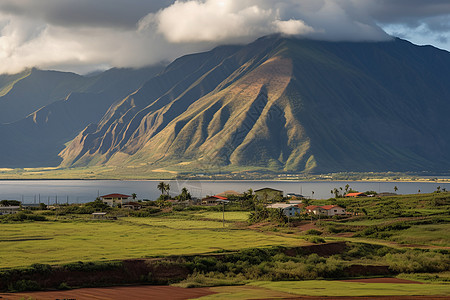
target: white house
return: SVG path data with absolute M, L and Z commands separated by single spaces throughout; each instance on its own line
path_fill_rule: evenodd
M 340 215 L 345 215 L 346 213 L 345 209 L 337 205 L 325 205 L 320 207 L 327 212 L 325 213 L 329 216 Z
M 121 206 L 130 202 L 131 200 L 132 202 L 132 196 L 128 195 L 120 194 L 110 194 L 106 195 L 100 196 L 101 201 L 102 201 L 106 204 L 112 207 Z
M 326 215 L 326 211 L 320 206 L 315 205 L 312 205 L 305 207 L 306 212 L 308 213 L 312 213 L 316 215 Z
M 20 206 L 0 206 L 0 215 L 13 214 L 17 213 L 21 208 Z
M 299 207 L 293 204 L 280 203 L 277 203 L 269 205 L 268 204 L 267 208 L 276 209 L 282 209 L 285 216 L 286 215 L 288 217 L 293 217 L 297 215 L 295 214 L 300 214 L 301 210 Z

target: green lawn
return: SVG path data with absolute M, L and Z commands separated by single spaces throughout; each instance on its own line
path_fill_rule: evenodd
M 248 220 L 249 212 L 241 211 L 225 211 L 225 220 L 228 221 L 246 221 Z M 194 215 L 201 218 L 210 219 L 222 220 L 223 216 L 223 212 L 217 212 L 206 211 L 206 212 L 197 213 Z
M 223 229 L 221 222 L 188 220 L 171 218 L 124 218 L 117 221 L 80 221 L 64 222 L 56 221 L 1 224 L 0 245 L 0 268 L 26 266 L 36 263 L 59 264 L 77 261 L 96 261 L 174 255 L 207 253 L 223 249 L 234 250 L 255 247 L 268 247 L 277 245 L 294 246 L 302 245 L 306 242 L 298 237 L 277 235 L 273 233 L 262 233 L 249 230 Z
M 242 299 L 285 298 L 291 296 L 309 296 L 328 297 L 351 296 L 361 297 L 368 296 L 395 296 L 399 295 L 404 296 L 433 296 L 450 296 L 450 285 L 446 284 L 400 284 L 378 283 L 363 283 L 319 280 L 312 280 L 308 281 L 289 281 L 271 282 L 263 281 L 250 283 L 244 286 L 218 287 L 210 288 L 218 294 L 215 294 L 198 298 L 203 300 L 218 299 Z
M 394 234 L 391 238 L 391 240 L 402 243 L 409 244 L 431 245 L 443 247 L 450 247 L 450 232 L 448 224 L 431 224 L 429 225 L 417 225 L 405 230 L 399 231 Z
M 251 283 L 250 285 L 298 295 L 315 296 L 380 296 L 401 295 L 405 296 L 412 295 L 450 295 L 450 285 L 440 284 L 402 284 L 380 283 L 364 283 L 350 282 L 313 280 L 311 281 L 257 282 Z

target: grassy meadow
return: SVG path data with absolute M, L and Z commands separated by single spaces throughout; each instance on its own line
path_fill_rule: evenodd
M 114 268 L 121 270 L 124 259 L 159 258 L 151 261 L 163 269 L 176 267 L 187 271 L 185 277 L 172 281 L 155 281 L 149 272 L 133 284 L 175 284 L 182 287 L 209 287 L 218 293 L 201 299 L 256 299 L 264 297 L 315 296 L 341 296 L 450 295 L 450 256 L 449 216 L 450 193 L 345 199 L 343 198 L 315 201 L 310 204 L 337 204 L 358 215 L 344 217 L 322 218 L 306 215 L 287 220 L 274 211 L 268 213 L 263 207 L 244 200 L 239 204 L 230 204 L 225 212 L 225 223 L 220 206 L 215 208 L 172 206 L 168 203 L 148 203 L 144 209 L 136 212 L 102 207 L 118 219 L 92 220 L 91 211 L 99 208 L 95 202 L 79 206 L 61 206 L 57 211 L 26 211 L 16 215 L 0 217 L 0 278 L 23 272 L 29 276 L 46 269 L 63 270 L 83 266 L 82 261 L 85 268 L 109 268 L 108 263 L 115 262 Z M 424 282 L 420 284 L 342 282 L 335 279 L 359 276 L 370 277 L 377 274 L 365 273 L 365 267 L 384 267 L 383 275 Z M 331 242 L 345 242 L 345 248 L 331 254 L 316 252 L 305 252 L 305 246 L 321 245 L 334 247 Z M 37 285 L 32 280 L 24 282 L 14 279 L 7 289 L 13 291 L 32 289 Z M 350 271 L 353 264 L 362 267 L 362 271 L 356 275 Z M 170 256 L 178 256 L 174 262 Z M 259 217 L 255 218 L 256 209 Z
M 236 250 L 257 247 L 268 247 L 277 245 L 292 246 L 298 246 L 306 243 L 303 239 L 293 236 L 265 233 L 242 229 L 234 229 L 232 223 L 226 223 L 223 229 L 221 220 L 211 221 L 164 217 L 141 218 L 125 217 L 115 221 L 64 220 L 58 221 L 33 222 L 1 224 L 0 245 L 0 268 L 6 268 L 26 266 L 36 263 L 47 264 L 60 264 L 79 261 L 95 261 L 178 255 L 204 254 L 222 250 Z
M 308 281 L 295 281 L 273 282 L 261 281 L 263 282 L 252 282 L 243 286 L 237 286 L 215 287 L 210 289 L 218 294 L 215 294 L 201 297 L 200 300 L 227 299 L 257 299 L 270 298 L 283 299 L 298 296 L 333 297 L 344 297 L 349 296 L 353 297 L 386 296 L 450 296 L 450 290 L 448 285 L 444 284 L 406 284 L 384 283 L 368 283 L 348 282 L 334 281 L 310 280 Z

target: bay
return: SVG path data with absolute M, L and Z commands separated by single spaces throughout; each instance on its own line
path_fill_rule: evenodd
M 0 200 L 18 200 L 24 203 L 37 203 L 41 202 L 52 204 L 56 202 L 61 203 L 85 203 L 95 200 L 97 196 L 113 193 L 129 194 L 136 193 L 138 199 L 156 200 L 160 194 L 157 186 L 160 180 L 125 181 L 113 180 L 2 180 L 0 184 Z M 238 192 L 243 192 L 249 189 L 257 190 L 265 187 L 269 187 L 284 191 L 284 193 L 295 193 L 316 199 L 327 199 L 332 196 L 330 191 L 335 188 L 343 187 L 347 184 L 354 189 L 363 192 L 370 190 L 378 192 L 394 192 L 394 186 L 398 188 L 397 193 L 404 194 L 423 193 L 434 192 L 438 186 L 450 190 L 450 183 L 422 182 L 388 182 L 384 181 L 376 182 L 346 181 L 234 181 L 166 180 L 165 183 L 170 183 L 170 194 L 174 196 L 180 193 L 182 188 L 186 187 L 192 196 L 201 198 L 207 195 L 213 195 L 228 190 L 234 190 Z

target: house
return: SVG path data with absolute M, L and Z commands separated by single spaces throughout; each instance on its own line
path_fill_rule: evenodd
M 214 195 L 215 196 L 211 196 L 203 198 L 201 202 L 201 205 L 208 206 L 214 206 L 229 202 L 227 198 L 222 196 Z
M 91 214 L 93 219 L 105 219 L 106 217 L 106 212 L 95 212 Z
M 281 203 L 276 203 L 274 204 L 268 205 L 267 208 L 274 209 L 281 209 L 283 210 L 283 214 L 288 217 L 293 217 L 301 213 L 301 209 L 295 205 L 291 204 Z
M 21 208 L 20 206 L 0 206 L 0 215 L 14 214 L 18 212 Z
M 346 213 L 345 209 L 337 205 L 325 205 L 320 207 L 326 211 L 326 215 L 330 216 L 339 215 L 346 215 Z
M 130 202 L 133 196 L 121 194 L 109 194 L 107 195 L 100 196 L 101 201 L 102 201 L 106 204 L 112 207 L 116 207 L 120 205 L 121 206 Z
M 238 197 L 242 197 L 243 195 L 243 193 L 240 193 L 233 190 L 228 190 L 221 193 L 215 195 L 218 196 L 229 198 L 227 197 L 231 196 Z
M 283 191 L 271 188 L 264 188 L 253 191 L 255 194 L 259 201 L 260 200 L 269 201 L 278 200 L 282 198 L 283 198 Z
M 142 206 L 140 203 L 134 202 L 129 202 L 126 204 L 122 205 L 122 209 L 123 208 L 134 210 L 139 210 L 143 207 Z
M 367 197 L 367 195 L 361 192 L 356 192 L 354 193 L 349 193 L 344 196 L 346 197 Z
M 326 210 L 325 210 L 320 206 L 315 205 L 311 205 L 304 208 L 307 213 L 312 213 L 316 215 L 325 215 L 327 214 Z
M 303 200 L 295 200 L 289 199 L 289 204 L 294 204 L 298 205 L 303 203 Z
M 303 195 L 294 193 L 287 193 L 286 196 L 288 198 L 291 200 L 292 199 L 301 199 L 306 198 Z

